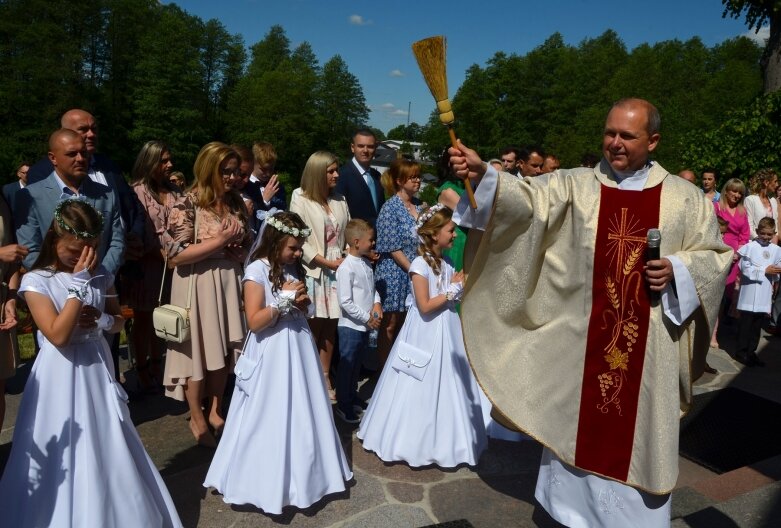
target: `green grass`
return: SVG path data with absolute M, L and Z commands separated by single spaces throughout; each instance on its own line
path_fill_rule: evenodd
M 18 334 L 18 341 L 20 352 L 20 357 L 22 361 L 26 361 L 32 359 L 34 356 L 34 342 L 32 332 L 27 334 Z

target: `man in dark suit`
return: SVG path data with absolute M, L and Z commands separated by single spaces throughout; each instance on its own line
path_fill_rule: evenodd
M 12 211 L 16 193 L 27 185 L 28 176 L 28 172 L 30 168 L 30 163 L 24 162 L 19 165 L 16 171 L 16 175 L 19 181 L 10 183 L 3 186 L 2 191 L 6 202 Z
M 121 220 L 127 236 L 126 242 L 128 251 L 127 258 L 131 260 L 141 254 L 144 232 L 145 212 L 135 193 L 123 177 L 121 171 L 110 158 L 97 152 L 98 142 L 98 126 L 96 120 L 89 112 L 79 109 L 70 109 L 62 115 L 60 123 L 62 128 L 73 130 L 83 137 L 88 155 L 88 175 L 94 182 L 108 186 L 114 191 L 120 207 Z M 52 163 L 48 157 L 44 157 L 29 169 L 28 184 L 44 180 L 52 173 L 53 169 Z
M 375 169 L 371 168 L 371 162 L 377 147 L 377 141 L 372 131 L 365 129 L 358 129 L 352 137 L 351 149 L 353 156 L 352 160 L 340 167 L 336 191 L 345 196 L 351 217 L 365 220 L 374 228 L 379 211 L 385 200 L 384 193 L 380 180 L 380 173 Z
M 110 187 L 93 181 L 87 176 L 89 156 L 83 138 L 71 129 L 59 129 L 49 137 L 49 158 L 54 169 L 46 179 L 29 185 L 17 193 L 15 202 L 14 213 L 18 241 L 29 248 L 29 252 L 23 262 L 24 266 L 30 269 L 40 254 L 42 242 L 52 222 L 56 205 L 65 194 L 84 199 L 104 216 L 104 225 L 98 250 L 100 262 L 110 273 L 116 274 L 121 264 L 125 245 L 124 231 L 120 219 L 119 205 L 115 194 Z

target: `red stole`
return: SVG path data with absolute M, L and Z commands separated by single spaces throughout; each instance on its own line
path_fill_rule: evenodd
M 661 185 L 640 191 L 624 191 L 602 185 L 594 260 L 592 308 L 587 338 L 575 456 L 575 465 L 582 469 L 625 482 L 629 472 L 650 315 L 650 301 L 643 268 L 646 261 L 647 230 L 658 227 Z

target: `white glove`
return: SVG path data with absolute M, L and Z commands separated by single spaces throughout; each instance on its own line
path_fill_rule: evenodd
M 446 295 L 447 299 L 451 301 L 456 302 L 460 301 L 463 296 L 463 283 L 459 282 L 455 283 L 451 283 L 446 291 Z
M 68 299 L 72 298 L 76 298 L 85 303 L 88 291 L 88 284 L 92 277 L 87 269 L 84 269 L 72 275 L 70 286 L 68 288 Z
M 277 302 L 272 304 L 279 312 L 279 316 L 283 316 L 287 315 L 295 308 L 294 304 L 296 292 L 295 290 L 281 290 L 279 293 Z
M 103 331 L 107 331 L 111 329 L 115 322 L 115 317 L 111 315 L 106 313 L 102 313 L 100 317 L 96 321 L 97 328 Z

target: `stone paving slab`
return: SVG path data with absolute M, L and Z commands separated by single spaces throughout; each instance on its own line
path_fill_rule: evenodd
M 227 505 L 214 490 L 207 490 L 201 486 L 214 451 L 196 446 L 188 428 L 186 404 L 155 395 L 131 403 L 131 412 L 145 446 L 166 481 L 184 525 L 189 528 L 256 527 L 286 526 L 311 528 L 394 527 L 418 527 L 445 523 L 443 528 L 522 527 L 560 527 L 535 502 L 533 495 L 541 449 L 535 441 L 509 442 L 492 440 L 476 468 L 462 467 L 445 471 L 433 467 L 411 468 L 401 463 L 387 464 L 363 449 L 355 435 L 356 427 L 336 421 L 342 442 L 356 477 L 345 492 L 329 496 L 306 510 L 287 508 L 278 516 L 268 515 L 251 507 Z M 781 455 L 729 474 L 719 475 L 681 458 L 678 488 L 673 492 L 672 514 L 674 527 L 730 528 L 781 527 Z M 781 402 L 781 339 L 764 340 L 760 355 L 769 366 L 763 369 L 747 369 L 736 363 L 723 350 L 712 350 L 708 361 L 720 372 L 716 375 L 705 375 L 693 389 L 697 393 L 733 386 Z M 0 436 L 0 468 L 8 455 L 23 381 L 16 380 L 9 387 L 6 421 Z
M 775 528 L 781 526 L 781 481 L 723 503 L 715 504 L 709 507 L 673 521 L 672 528 L 682 528 L 686 527 L 699 528 Z

